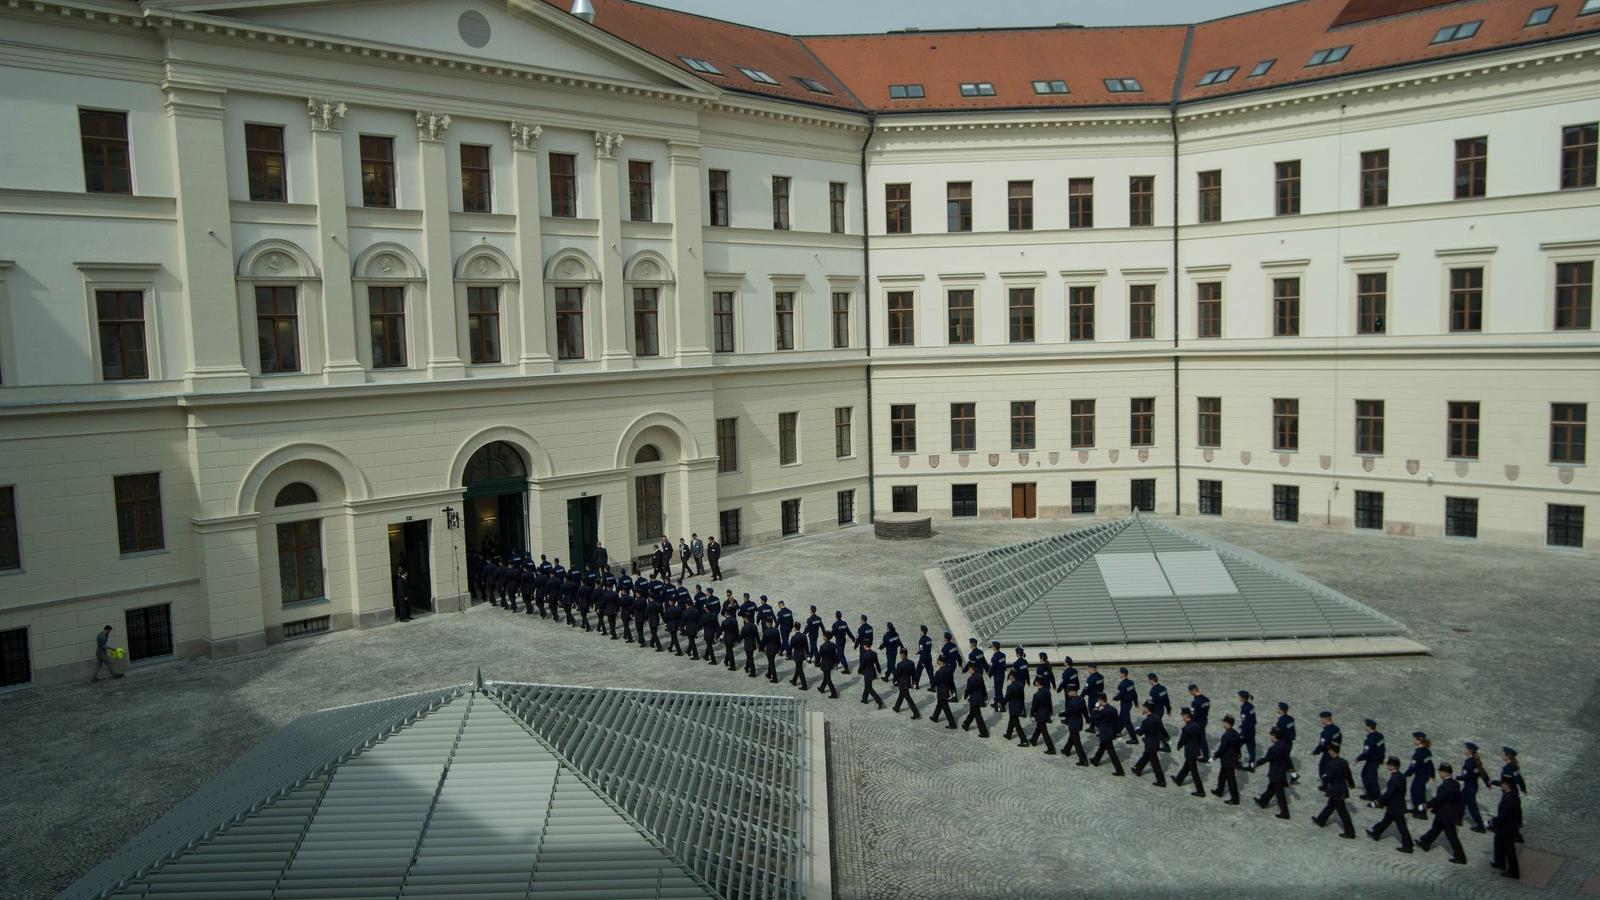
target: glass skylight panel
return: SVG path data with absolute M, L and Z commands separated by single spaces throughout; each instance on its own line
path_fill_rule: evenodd
M 1250 73 L 1249 77 L 1259 77 L 1268 73 L 1276 62 L 1275 58 L 1263 60 L 1257 63 Z
M 1600 13 L 1600 0 L 1585 0 L 1577 14 L 1578 16 Z
M 817 80 L 801 76 L 795 76 L 795 81 L 808 90 L 816 93 L 827 94 L 833 93 L 827 87 Z
M 1142 87 L 1137 79 L 1131 78 L 1121 78 L 1119 79 L 1104 79 L 1103 83 L 1108 91 L 1113 93 L 1132 92 L 1137 92 L 1142 91 Z
M 718 68 L 707 60 L 680 55 L 680 59 L 690 68 L 695 71 L 707 74 L 714 74 L 718 75 L 722 74 Z
M 1444 27 L 1438 30 L 1429 44 L 1437 44 L 1470 38 L 1476 34 L 1482 23 L 1481 19 Z
M 740 66 L 738 70 L 752 80 L 761 83 L 778 86 L 779 82 L 769 74 L 761 70 Z
M 895 84 L 890 86 L 890 99 L 921 99 L 925 96 L 923 85 L 919 84 Z
M 1530 14 L 1526 22 L 1524 27 L 1533 27 L 1547 24 L 1552 18 L 1557 7 L 1553 5 L 1535 9 Z
M 992 83 L 988 82 L 980 82 L 976 83 L 963 83 L 959 86 L 962 97 L 990 97 L 995 96 L 995 89 Z
M 1238 69 L 1236 66 L 1207 71 L 1199 81 L 1197 86 L 1204 86 L 1223 83 L 1231 79 Z
M 1334 63 L 1341 61 L 1346 57 L 1351 48 L 1350 44 L 1338 47 L 1321 49 L 1315 52 L 1307 63 L 1306 67 L 1311 67 Z
M 1036 94 L 1067 94 L 1069 91 L 1067 84 L 1064 80 L 1041 80 L 1032 82 L 1033 89 Z

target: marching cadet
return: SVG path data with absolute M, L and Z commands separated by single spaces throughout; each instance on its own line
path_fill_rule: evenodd
M 809 645 L 809 655 L 815 660 L 819 650 L 819 637 L 823 624 L 822 618 L 818 615 L 816 605 L 811 605 L 809 615 L 805 621 L 804 631 Z
M 1477 800 L 1477 793 L 1480 781 L 1487 786 L 1490 782 L 1478 753 L 1478 744 L 1467 741 L 1464 745 L 1464 757 L 1460 767 L 1461 796 L 1465 814 L 1472 819 L 1473 823 L 1469 830 L 1483 834 L 1486 830 Z
M 618 640 L 617 623 L 619 607 L 619 595 L 614 580 L 608 576 L 605 582 L 601 597 L 601 616 L 604 622 L 603 631 L 608 630 L 610 640 Z
M 734 609 L 726 609 L 721 625 L 722 641 L 724 648 L 725 667 L 729 671 L 734 671 L 736 666 L 734 649 L 740 634 L 740 626 Z
M 892 674 L 897 693 L 897 697 L 893 709 L 896 714 L 900 712 L 902 703 L 909 703 L 913 720 L 922 718 L 917 706 L 909 691 L 914 685 L 917 679 L 917 667 L 907 655 L 901 658 L 895 667 Z
M 663 652 L 664 648 L 659 639 L 659 629 L 662 619 L 662 604 L 657 594 L 653 592 L 647 597 L 645 608 L 646 623 L 648 624 L 650 632 L 650 646 L 656 652 Z
M 1151 672 L 1146 674 L 1149 687 L 1148 699 L 1158 718 L 1164 718 L 1171 715 L 1172 707 L 1166 687 L 1160 684 L 1156 673 Z M 1162 734 L 1161 753 L 1170 752 L 1166 730 L 1163 726 Z
M 706 547 L 706 558 L 712 574 L 711 581 L 718 581 L 722 579 L 720 567 L 721 546 L 713 534 L 708 539 Z
M 761 629 L 761 649 L 767 660 L 767 667 L 766 678 L 771 683 L 778 683 L 776 659 L 782 645 L 782 638 L 774 622 L 769 620 Z
M 742 593 L 742 599 L 738 606 L 738 612 L 741 617 L 746 617 L 754 620 L 758 606 L 750 597 L 748 592 Z
M 929 678 L 929 685 L 928 690 L 932 690 L 933 665 L 932 658 L 932 639 L 929 635 L 927 626 L 921 624 L 917 650 L 917 660 L 915 668 L 914 686 L 920 686 L 922 674 L 926 671 Z
M 844 621 L 842 611 L 836 610 L 835 619 L 830 626 L 830 631 L 834 639 L 839 668 L 842 675 L 850 675 L 847 659 L 847 642 L 854 642 L 854 637 L 848 624 Z
M 635 619 L 634 610 L 635 601 L 631 587 L 624 585 L 618 597 L 619 614 L 622 622 L 623 640 L 627 643 L 634 643 L 634 637 L 632 631 L 632 626 Z M 541 603 L 541 616 L 543 607 Z
M 1024 700 L 1025 688 L 1021 677 L 1016 671 L 1011 670 L 1006 688 L 1005 699 L 1008 716 L 1007 728 L 1003 738 L 1010 739 L 1014 736 L 1020 741 L 1020 746 L 1026 746 L 1024 731 L 1021 720 L 1024 710 Z
M 817 664 L 822 674 L 821 681 L 818 688 L 819 692 L 829 692 L 832 699 L 837 699 L 839 695 L 837 689 L 832 680 L 832 672 L 839 659 L 839 652 L 833 641 L 831 633 L 824 635 L 817 653 Z
M 534 611 L 534 598 L 537 592 L 539 578 L 537 570 L 526 563 L 519 579 L 519 585 L 524 603 L 524 612 L 531 615 Z
M 1405 778 L 1400 772 L 1400 760 L 1392 755 L 1386 761 L 1388 779 L 1379 800 L 1384 815 L 1377 825 L 1365 833 L 1374 841 L 1378 841 L 1390 824 L 1396 825 L 1401 844 L 1397 851 L 1411 854 L 1413 843 L 1405 818 L 1406 813 Z
M 1419 819 L 1426 818 L 1427 784 L 1433 780 L 1435 773 L 1431 750 L 1431 743 L 1423 731 L 1413 732 L 1414 746 L 1411 762 L 1403 774 L 1410 779 L 1410 804 L 1412 816 Z
M 943 643 L 940 652 L 940 658 L 944 660 L 950 669 L 952 680 L 956 671 L 960 669 L 962 662 L 962 658 L 958 647 L 951 632 L 945 630 Z M 952 693 L 955 691 L 952 686 Z
M 576 601 L 577 588 L 574 573 L 568 573 L 562 582 L 561 588 L 560 603 L 565 619 L 565 623 L 570 627 L 575 627 L 577 623 L 574 617 L 573 612 Z
M 576 597 L 581 627 L 585 631 L 592 631 L 589 619 L 589 612 L 594 603 L 594 590 L 593 577 L 581 581 L 576 593 Z
M 1042 679 L 1053 694 L 1056 688 L 1056 678 L 1053 667 L 1049 661 L 1047 653 L 1041 651 L 1038 655 L 1038 661 L 1035 671 L 1035 679 Z
M 1234 727 L 1235 721 L 1233 715 L 1224 715 L 1217 749 L 1214 758 L 1219 766 L 1218 781 L 1212 792 L 1219 797 L 1223 797 L 1226 789 L 1227 805 L 1239 805 L 1240 798 L 1237 780 L 1237 771 L 1240 766 L 1243 741 L 1240 734 Z
M 1018 675 L 1021 683 L 1025 687 L 1030 684 L 1033 677 L 1033 671 L 1026 657 L 1025 650 L 1021 647 L 1014 648 L 1015 657 L 1010 664 L 1013 672 Z
M 1147 765 L 1152 769 L 1155 786 L 1164 787 L 1166 783 L 1158 755 L 1159 749 L 1166 739 L 1166 731 L 1161 722 L 1161 718 L 1153 703 L 1148 701 L 1142 704 L 1143 717 L 1137 729 L 1143 744 L 1143 753 L 1131 769 L 1133 775 L 1137 777 L 1142 775 L 1144 769 Z
M 767 596 L 763 594 L 757 607 L 755 617 L 758 625 L 762 625 L 774 618 L 774 609 Z
M 1520 794 L 1516 780 L 1503 778 L 1497 782 L 1502 792 L 1496 814 L 1488 823 L 1488 827 L 1494 834 L 1491 867 L 1502 870 L 1502 876 L 1517 879 L 1521 877 L 1516 843 L 1520 838 L 1520 831 L 1523 821 Z
M 991 705 L 996 712 L 1004 708 L 1004 702 L 1005 680 L 1007 672 L 1007 657 L 1001 647 L 1001 643 L 996 640 L 991 642 L 992 651 L 989 661 L 989 670 L 993 684 L 993 693 L 991 699 Z
M 679 634 L 682 624 L 683 611 L 676 602 L 670 600 L 664 604 L 662 615 L 669 636 L 668 649 L 676 656 L 682 657 L 684 653 L 679 638 Z
M 794 665 L 794 672 L 790 680 L 791 686 L 797 686 L 803 691 L 810 690 L 805 672 L 805 664 L 809 654 L 809 649 L 800 624 L 792 621 L 787 643 L 788 657 Z
M 1327 800 L 1323 809 L 1311 820 L 1319 827 L 1324 827 L 1331 815 L 1337 814 L 1343 828 L 1341 838 L 1353 839 L 1355 834 L 1346 803 L 1355 782 L 1348 762 L 1340 757 L 1340 743 L 1332 742 L 1322 747 L 1323 751 L 1320 778 L 1322 791 L 1326 794 Z
M 982 670 L 975 668 L 970 669 L 963 692 L 963 698 L 968 701 L 969 711 L 962 724 L 962 730 L 969 730 L 976 723 L 979 737 L 985 739 L 990 737 L 984 716 L 987 699 L 986 676 L 987 666 Z
M 1181 728 L 1177 747 L 1183 754 L 1184 762 L 1174 779 L 1175 784 L 1182 786 L 1188 778 L 1192 778 L 1194 789 L 1191 795 L 1203 798 L 1207 796 L 1198 766 L 1203 754 L 1203 728 L 1195 718 L 1191 708 L 1185 707 L 1179 712 L 1184 723 Z
M 704 656 L 709 666 L 718 664 L 715 652 L 715 642 L 720 629 L 719 607 L 715 600 L 714 595 L 709 595 L 699 619 L 705 645 Z
M 1520 808 L 1520 796 L 1527 793 L 1526 784 L 1521 774 L 1517 751 L 1510 747 L 1502 747 L 1502 758 L 1503 764 L 1498 778 L 1492 783 L 1497 785 L 1504 781 L 1509 780 L 1513 781 L 1517 787 L 1519 799 L 1518 803 Z
M 469 550 L 467 554 L 467 577 L 470 597 L 474 600 L 483 600 L 483 591 L 481 582 L 484 566 L 482 558 L 476 552 Z
M 1098 767 L 1103 755 L 1109 754 L 1115 777 L 1120 777 L 1124 775 L 1115 742 L 1120 729 L 1119 716 L 1116 710 L 1111 707 L 1106 697 L 1103 693 L 1097 699 L 1097 704 L 1091 718 L 1098 744 L 1096 752 L 1090 760 L 1091 765 Z
M 1236 693 L 1240 699 L 1239 730 L 1239 735 L 1247 756 L 1247 769 L 1253 771 L 1257 758 L 1255 709 L 1250 692 L 1246 690 L 1241 690 Z
M 879 709 L 884 708 L 885 704 L 883 700 L 876 690 L 874 684 L 875 680 L 881 675 L 879 657 L 872 645 L 869 631 L 868 640 L 860 644 L 860 650 L 858 662 L 858 671 L 863 681 L 863 693 L 861 699 L 861 703 L 869 703 L 869 698 L 876 701 Z
M 880 640 L 879 649 L 884 651 L 886 671 L 891 674 L 895 671 L 899 655 L 903 649 L 903 645 L 893 622 L 886 622 L 886 628 Z
M 692 601 L 685 600 L 680 603 L 680 630 L 683 634 L 688 656 L 691 660 L 699 661 L 700 657 L 696 639 L 700 632 L 700 617 L 704 604 L 704 597 L 697 584 L 696 593 Z
M 1430 827 L 1415 843 L 1425 852 L 1430 851 L 1433 844 L 1442 834 L 1453 852 L 1450 862 L 1465 865 L 1466 859 L 1456 830 L 1463 819 L 1463 810 L 1460 784 L 1452 777 L 1453 769 L 1449 762 L 1438 765 L 1440 784 L 1428 806 L 1433 811 L 1433 819 Z
M 1128 737 L 1127 742 L 1132 745 L 1140 743 L 1131 718 L 1132 705 L 1137 702 L 1137 691 L 1133 682 L 1129 676 L 1129 671 L 1127 667 L 1119 667 L 1120 677 L 1114 698 L 1118 704 L 1119 712 L 1119 727 L 1121 733 L 1126 733 Z
M 1287 702 L 1280 701 L 1277 705 L 1279 715 L 1274 727 L 1279 731 L 1283 742 L 1289 755 L 1288 761 L 1289 779 L 1291 783 L 1298 781 L 1298 775 L 1292 754 L 1293 745 L 1296 738 L 1295 720 L 1289 713 L 1289 706 Z
M 1334 723 L 1331 711 L 1324 710 L 1319 713 L 1319 719 L 1322 723 L 1322 727 L 1317 744 L 1312 751 L 1313 756 L 1319 757 L 1318 768 L 1319 779 L 1324 778 L 1327 773 L 1328 759 L 1326 755 L 1327 748 L 1331 745 L 1342 743 L 1342 733 L 1340 728 Z
M 1092 662 L 1087 664 L 1088 673 L 1085 678 L 1083 696 L 1086 703 L 1091 709 L 1098 704 L 1099 698 L 1105 694 L 1104 683 L 1104 677 L 1098 670 L 1098 665 Z
M 1268 766 L 1268 788 L 1255 802 L 1259 807 L 1265 809 L 1275 797 L 1280 810 L 1276 818 L 1290 819 L 1286 791 L 1288 782 L 1289 744 L 1283 740 L 1283 734 L 1279 729 L 1274 728 L 1269 731 L 1270 742 L 1263 760 Z
M 1069 655 L 1063 658 L 1063 668 L 1059 682 L 1059 689 L 1064 696 L 1067 691 L 1068 687 L 1079 688 L 1080 684 L 1078 671 L 1074 666 L 1073 660 Z
M 1050 732 L 1050 725 L 1054 717 L 1053 698 L 1053 688 L 1043 677 L 1035 677 L 1034 684 L 1036 689 L 1031 700 L 1030 709 L 1035 725 L 1032 736 L 1026 742 L 1026 746 L 1035 746 L 1042 736 L 1046 746 L 1045 755 L 1053 755 L 1057 754 Z
M 874 638 L 874 628 L 869 624 L 867 615 L 862 614 L 854 638 L 855 643 L 858 649 L 858 668 L 860 660 L 865 659 L 867 652 L 872 650 Z
M 1191 696 L 1190 707 L 1194 721 L 1198 724 L 1200 735 L 1200 758 L 1202 762 L 1209 761 L 1210 751 L 1207 733 L 1211 701 L 1200 690 L 1196 684 L 1190 683 L 1188 687 L 1188 692 Z
M 1361 774 L 1363 789 L 1362 799 L 1366 801 L 1369 808 L 1377 808 L 1377 801 L 1381 792 L 1379 780 L 1379 769 L 1382 764 L 1386 754 L 1384 735 L 1378 730 L 1378 723 L 1370 718 L 1366 718 L 1363 723 L 1366 730 L 1362 751 L 1355 760 L 1363 763 Z
M 756 677 L 757 673 L 755 668 L 754 657 L 759 641 L 759 633 L 752 616 L 743 616 L 744 622 L 740 629 L 739 636 L 741 640 L 745 658 L 744 670 L 748 677 Z
M 787 636 L 793 629 L 793 625 L 795 621 L 793 611 L 788 608 L 783 600 L 777 602 L 777 609 L 775 614 L 777 625 L 781 635 Z
M 987 658 L 979 645 L 976 637 L 970 637 L 966 663 L 961 670 L 969 673 L 975 671 L 987 676 L 988 668 Z
M 1086 753 L 1080 737 L 1080 733 L 1088 716 L 1089 712 L 1086 702 L 1079 696 L 1078 687 L 1074 684 L 1066 687 L 1066 697 L 1063 703 L 1061 718 L 1068 728 L 1068 738 L 1061 751 L 1063 756 L 1071 755 L 1075 750 L 1078 758 L 1077 765 L 1081 767 L 1088 765 Z
M 949 704 L 956 691 L 954 683 L 954 668 L 947 658 L 940 657 L 932 681 L 936 696 L 936 705 L 930 721 L 937 725 L 942 712 L 949 729 L 954 730 L 957 726 Z

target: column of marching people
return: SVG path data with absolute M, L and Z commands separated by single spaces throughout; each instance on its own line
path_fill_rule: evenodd
M 1092 661 L 1082 678 L 1070 656 L 1055 664 L 1042 652 L 1031 662 L 1022 646 L 1009 657 L 997 640 L 987 652 L 971 637 L 964 657 L 948 630 L 936 654 L 927 625 L 919 626 L 914 648 L 904 642 L 891 621 L 879 636 L 865 614 L 852 626 L 840 610 L 826 623 L 813 604 L 803 619 L 783 601 L 724 591 L 683 585 L 691 555 L 698 565 L 701 555 L 684 545 L 682 576 L 672 579 L 670 541 L 654 552 L 650 576 L 605 567 L 570 570 L 547 558 L 468 556 L 469 589 L 473 597 L 637 646 L 780 682 L 778 659 L 791 663 L 790 685 L 811 691 L 810 665 L 816 669 L 818 693 L 839 698 L 833 674 L 850 675 L 849 648 L 855 648 L 863 702 L 887 706 L 875 683 L 886 678 L 896 690 L 892 710 L 923 718 L 912 691 L 923 687 L 934 694 L 932 721 L 991 737 L 984 715 L 992 710 L 1007 714 L 1005 737 L 1029 748 L 1043 741 L 1045 754 L 1073 757 L 1081 768 L 1108 762 L 1114 777 L 1126 776 L 1117 745 L 1122 739 L 1140 749 L 1130 771 L 1138 778 L 1149 772 L 1156 787 L 1167 785 L 1161 755 L 1174 750 L 1167 724 L 1174 706 L 1156 672 L 1147 673 L 1144 698 L 1126 666 L 1111 684 Z M 1460 763 L 1436 762 L 1427 733 L 1413 731 L 1409 754 L 1391 754 L 1377 720 L 1365 718 L 1359 742 L 1347 742 L 1331 711 L 1321 710 L 1315 746 L 1316 784 L 1326 800 L 1312 821 L 1321 828 L 1337 817 L 1344 839 L 1357 837 L 1348 804 L 1359 777 L 1360 799 L 1382 816 L 1365 834 L 1376 842 L 1393 827 L 1403 854 L 1445 841 L 1454 864 L 1467 862 L 1457 829 L 1469 818 L 1471 832 L 1493 832 L 1492 866 L 1508 877 L 1520 877 L 1515 844 L 1522 841 L 1521 795 L 1527 791 L 1514 747 L 1501 747 L 1499 775 L 1493 779 L 1476 743 L 1465 742 Z M 1293 751 L 1298 732 L 1288 702 L 1279 702 L 1264 748 L 1258 740 L 1256 707 L 1250 690 L 1238 690 L 1238 713 L 1222 715 L 1214 749 L 1210 736 L 1211 702 L 1196 684 L 1188 684 L 1175 746 L 1183 762 L 1171 780 L 1198 797 L 1214 796 L 1239 806 L 1238 771 L 1266 770 L 1266 787 L 1255 802 L 1260 808 L 1278 807 L 1277 818 L 1290 819 L 1288 789 L 1300 779 Z M 1480 787 L 1498 789 L 1494 815 L 1485 819 L 1477 797 Z M 1216 766 L 1216 782 L 1208 795 L 1200 766 Z M 1431 820 L 1426 831 L 1414 840 L 1407 819 Z M 1050 728 L 1058 722 L 1066 726 L 1065 742 L 1058 752 Z M 714 537 L 711 542 L 712 581 L 722 579 Z M 958 727 L 952 704 L 965 701 L 968 713 Z M 1082 741 L 1086 730 L 1096 743 L 1091 757 Z

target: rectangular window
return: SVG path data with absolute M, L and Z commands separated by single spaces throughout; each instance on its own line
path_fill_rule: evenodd
M 114 476 L 114 495 L 119 544 L 119 552 L 124 554 L 161 549 L 165 546 L 160 492 L 160 477 L 158 473 Z
M 974 452 L 976 445 L 976 428 L 975 403 L 969 402 L 950 403 L 950 443 L 952 452 Z
M 789 499 L 781 501 L 781 527 L 783 536 L 792 536 L 801 533 L 801 499 Z
M 1384 525 L 1384 494 L 1381 492 L 1356 490 L 1354 501 L 1354 527 L 1358 529 L 1383 530 Z
M 1358 315 L 1357 334 L 1386 334 L 1387 273 L 1363 273 L 1358 275 L 1357 284 L 1357 311 Z
M 830 182 L 829 187 L 830 231 L 837 234 L 844 233 L 846 229 L 847 215 L 847 185 L 842 182 Z
M 885 184 L 885 210 L 886 234 L 908 234 L 912 232 L 911 215 L 911 185 L 907 183 Z
M 359 139 L 359 148 L 364 208 L 392 208 L 396 207 L 393 137 L 361 135 Z
M 918 512 L 918 496 L 917 487 L 913 485 L 893 485 L 891 489 L 892 512 Z
M 978 513 L 977 484 L 953 484 L 951 488 L 951 513 L 953 517 L 976 517 Z
M 947 232 L 970 232 L 972 228 L 972 191 L 970 182 L 947 182 Z
M 1356 400 L 1356 453 L 1362 455 L 1382 455 L 1384 451 L 1385 411 L 1385 400 Z
M 795 349 L 795 330 L 794 326 L 795 306 L 795 293 L 786 291 L 775 292 L 774 306 L 775 316 L 775 350 L 786 351 Z
M 1560 183 L 1562 189 L 1570 189 L 1597 186 L 1597 147 L 1600 143 L 1600 123 L 1578 124 L 1562 128 L 1562 141 Z
M 773 229 L 778 230 L 790 230 L 790 178 L 786 176 L 772 176 L 772 199 Z
M 635 477 L 635 494 L 636 542 L 641 543 L 650 543 L 657 539 L 664 531 L 663 474 L 653 474 Z
M 1481 332 L 1483 315 L 1483 268 L 1464 268 L 1450 270 L 1450 332 Z
M 1301 283 L 1299 277 L 1273 278 L 1273 318 L 1274 336 L 1298 336 L 1300 332 L 1300 299 Z
M 849 292 L 834 291 L 831 295 L 831 307 L 832 341 L 834 349 L 842 349 L 850 347 L 851 343 L 850 314 L 851 296 Z
M 735 293 L 731 291 L 716 291 L 712 293 L 713 303 L 713 351 L 719 353 L 735 353 Z
M 709 225 L 723 227 L 730 225 L 730 195 L 729 172 L 725 170 L 713 170 L 708 172 L 709 204 Z
M 1451 400 L 1445 405 L 1448 418 L 1445 425 L 1448 430 L 1448 446 L 1445 453 L 1453 460 L 1478 460 L 1478 404 L 1473 400 Z
M 583 359 L 585 354 L 583 300 L 583 289 L 579 287 L 559 287 L 555 289 L 556 301 L 556 330 L 558 358 L 562 360 L 574 360 Z
M 500 316 L 498 287 L 468 287 L 467 292 L 467 312 L 471 361 L 475 364 L 500 363 Z
M 103 380 L 142 380 L 148 377 L 148 361 L 144 312 L 144 294 L 139 291 L 96 290 L 95 294 Z
M 15 487 L 9 486 L 0 486 L 0 571 L 20 569 L 20 545 L 18 524 L 15 501 Z
M 657 288 L 633 288 L 634 355 L 640 357 L 651 357 L 659 355 L 659 296 Z
M 855 491 L 851 489 L 838 491 L 836 495 L 837 511 L 837 524 L 842 526 L 855 523 L 854 503 L 855 499 Z
M 1450 536 L 1472 538 L 1477 537 L 1478 502 L 1476 498 L 1445 497 L 1445 535 Z
M 895 84 L 890 86 L 890 98 L 898 100 L 911 99 L 921 99 L 925 96 L 924 87 L 920 84 Z
M 836 458 L 841 459 L 847 458 L 853 455 L 853 407 L 837 407 L 835 411 L 835 446 Z
M 739 467 L 737 431 L 737 417 L 716 419 L 716 432 L 718 459 L 718 473 L 738 472 Z
M 27 628 L 21 627 L 0 631 L 0 688 L 31 683 L 31 658 Z
M 960 83 L 960 92 L 963 97 L 991 97 L 996 95 L 995 89 L 992 82 L 978 82 L 974 83 Z
M 1094 515 L 1097 510 L 1097 482 L 1092 480 L 1071 481 L 1070 489 L 1071 499 L 1071 514 L 1076 515 Z
M 895 404 L 890 407 L 891 453 L 915 453 L 917 448 L 916 409 L 915 404 Z
M 260 371 L 264 374 L 299 372 L 301 368 L 298 346 L 299 342 L 296 287 L 289 285 L 259 285 L 254 288 Z
M 1146 227 L 1154 225 L 1154 176 L 1131 176 L 1129 180 L 1129 223 L 1131 227 Z
M 284 147 L 284 130 L 283 126 L 253 124 L 244 125 L 248 190 L 250 201 L 287 202 L 286 171 L 286 159 Z
M 1069 228 L 1092 228 L 1094 224 L 1094 182 L 1092 178 L 1071 178 L 1069 182 Z
M 1298 499 L 1299 495 L 1298 486 L 1284 485 L 1273 485 L 1273 520 L 1281 522 L 1298 522 Z
M 283 604 L 319 599 L 325 597 L 320 530 L 320 520 L 313 519 L 278 524 L 276 528 L 280 591 L 280 599 Z
M 1570 505 L 1547 504 L 1547 545 L 1555 546 L 1581 548 L 1583 544 L 1585 507 Z
M 798 463 L 797 412 L 779 413 L 778 420 L 780 465 L 793 465 Z
M 653 206 L 653 164 L 649 161 L 629 160 L 628 165 L 629 189 L 629 215 L 632 222 L 652 222 Z
M 1221 480 L 1198 480 L 1198 514 L 1220 516 L 1222 513 L 1222 503 L 1223 497 L 1222 484 Z
M 1035 401 L 1012 401 L 1011 406 L 1011 450 L 1033 450 L 1036 442 L 1035 421 Z
M 368 291 L 372 367 L 377 368 L 397 368 L 406 366 L 405 288 L 397 286 L 369 286 Z
M 1378 208 L 1387 206 L 1389 199 L 1389 149 L 1361 152 L 1360 157 L 1360 204 L 1362 208 Z
M 170 603 L 127 610 L 125 616 L 128 645 L 127 649 L 130 662 L 169 656 L 173 653 L 173 639 Z
M 742 519 L 740 509 L 719 511 L 719 526 L 722 537 L 721 543 L 724 548 L 739 545 L 742 539 Z
M 1273 411 L 1272 446 L 1275 451 L 1298 451 L 1298 399 L 1280 399 L 1273 399 Z
M 1455 199 L 1484 197 L 1486 193 L 1487 137 L 1459 139 L 1455 143 Z
M 127 129 L 127 113 L 93 110 L 79 110 L 81 152 L 85 176 L 85 191 L 92 193 L 131 194 L 131 176 L 130 145 Z
M 490 162 L 490 146 L 463 144 L 459 147 L 460 155 L 462 198 L 462 209 L 466 212 L 492 212 L 492 180 Z
M 1198 214 L 1200 223 L 1215 223 L 1222 221 L 1222 174 L 1220 170 L 1211 170 L 1198 173 Z
M 1223 329 L 1222 308 L 1222 284 L 1218 282 L 1202 282 L 1197 284 L 1197 336 L 1201 338 L 1221 338 Z
M 1029 343 L 1035 340 L 1035 294 L 1033 288 L 1014 288 L 1009 290 L 1009 339 L 1011 343 Z
M 1275 211 L 1277 216 L 1298 215 L 1301 210 L 1301 162 L 1297 160 L 1275 163 Z
M 1008 186 L 1008 229 L 1014 231 L 1032 230 L 1033 226 L 1033 181 L 1009 181 Z
M 1077 449 L 1091 448 L 1095 445 L 1096 401 L 1092 399 L 1077 399 L 1070 402 L 1070 438 L 1072 448 Z
M 1556 264 L 1556 291 L 1554 325 L 1557 330 L 1584 330 L 1591 327 L 1594 280 L 1594 263 L 1589 261 Z
M 1218 397 L 1198 397 L 1197 402 L 1198 419 L 1197 425 L 1198 446 L 1214 448 L 1220 447 L 1222 430 L 1222 399 Z
M 1152 284 L 1137 284 L 1129 286 L 1129 338 L 1135 340 L 1154 338 L 1154 323 L 1156 286 Z
M 889 346 L 910 346 L 914 344 L 914 304 L 912 292 L 894 291 L 887 294 L 887 341 Z
M 1154 432 L 1155 418 L 1155 398 L 1151 397 L 1130 399 L 1130 445 L 1136 447 L 1146 447 L 1153 446 L 1155 442 Z
M 1092 286 L 1071 286 L 1069 290 L 1069 340 L 1074 341 L 1092 341 L 1095 337 L 1095 299 L 1096 289 Z
M 1156 501 L 1156 479 L 1132 479 L 1130 483 L 1130 509 L 1141 512 L 1154 512 Z
M 578 182 L 576 164 L 576 156 L 572 154 L 551 152 L 548 157 L 551 200 L 551 216 L 556 217 L 576 217 L 578 205 Z
M 967 345 L 975 343 L 975 294 L 973 290 L 964 289 L 947 291 L 948 341 L 949 345 Z
M 1553 403 L 1551 407 L 1551 424 L 1550 463 L 1582 465 L 1586 462 L 1586 403 Z

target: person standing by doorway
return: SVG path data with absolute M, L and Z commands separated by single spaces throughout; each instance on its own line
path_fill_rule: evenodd
M 705 551 L 706 557 L 711 569 L 711 581 L 717 581 L 722 579 L 720 567 L 721 546 L 713 534 L 708 539 Z
M 111 648 L 107 646 L 114 627 L 108 624 L 96 636 L 96 667 L 91 682 L 97 682 L 102 668 L 109 672 L 114 680 L 125 677 L 121 674 L 116 672 L 111 661 Z
M 411 593 L 412 589 L 410 575 L 403 562 L 395 567 L 393 590 L 393 602 L 397 619 L 403 622 L 411 621 Z
M 705 546 L 696 533 L 691 533 L 690 551 L 694 561 L 697 576 L 704 574 L 704 569 L 703 560 L 705 552 Z

